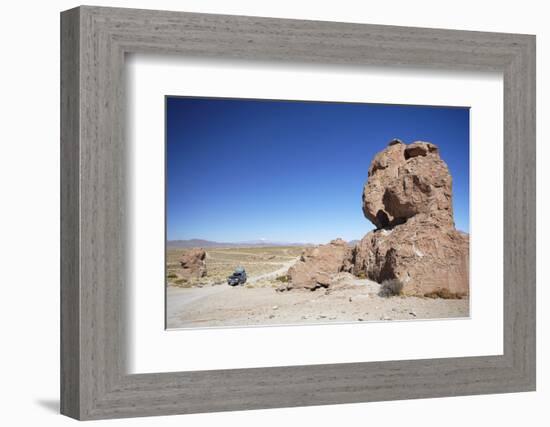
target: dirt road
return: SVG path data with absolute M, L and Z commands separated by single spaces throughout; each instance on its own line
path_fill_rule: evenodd
M 279 268 L 273 271 L 252 277 L 247 280 L 248 283 L 255 283 L 261 280 L 268 280 L 277 278 L 279 276 L 286 274 L 289 268 L 293 265 L 298 261 L 299 257 L 297 257 L 285 263 Z M 280 265 L 280 263 L 272 263 L 276 265 Z
M 188 288 L 180 288 L 169 286 L 167 289 L 166 308 L 167 312 L 167 324 L 169 328 L 174 327 L 181 327 L 179 326 L 169 326 L 175 324 L 179 324 L 178 319 L 188 310 L 190 305 L 198 303 L 199 301 L 215 295 L 224 299 L 224 295 L 233 296 L 234 289 L 224 283 L 219 285 Z M 285 263 L 279 268 L 270 272 L 258 275 L 248 278 L 247 283 L 255 283 L 261 280 L 265 280 L 274 279 L 279 276 L 285 274 L 292 265 L 296 263 L 299 257 Z M 273 265 L 282 265 L 279 263 L 273 263 Z

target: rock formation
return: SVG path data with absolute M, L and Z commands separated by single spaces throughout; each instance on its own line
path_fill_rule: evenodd
M 405 223 L 389 229 L 379 229 L 368 233 L 354 249 L 354 274 L 358 275 L 362 273 L 370 279 L 381 283 L 385 280 L 396 278 L 403 283 L 403 295 L 443 295 L 460 296 L 468 294 L 468 279 L 469 265 L 468 261 L 469 241 L 468 235 L 433 221 L 429 216 L 419 215 L 410 219 Z
M 297 288 L 313 290 L 322 287 L 326 288 L 330 286 L 333 275 L 342 271 L 351 271 L 353 267 L 351 263 L 352 253 L 352 249 L 343 239 L 335 239 L 328 244 L 307 248 L 303 252 L 299 261 L 290 268 L 287 274 L 290 280 L 288 284 L 282 286 L 279 290 L 286 290 Z
M 439 149 L 431 143 L 419 142 L 407 145 L 398 140 L 393 140 L 387 148 L 376 155 L 372 162 L 368 172 L 368 180 L 363 190 L 363 211 L 366 217 L 378 228 L 384 228 L 404 223 L 410 218 L 418 214 L 437 215 L 441 221 L 453 227 L 452 198 L 452 180 L 446 164 L 439 156 Z
M 407 145 L 398 140 L 391 142 L 387 148 L 376 155 L 368 172 L 368 179 L 363 191 L 363 213 L 378 228 L 368 234 L 355 246 L 353 261 L 355 274 L 364 273 L 367 277 L 380 283 L 387 279 L 399 279 L 403 284 L 403 294 L 408 295 L 442 294 L 459 296 L 469 293 L 469 236 L 455 229 L 452 208 L 452 180 L 446 164 L 440 157 L 438 147 L 428 142 L 417 142 Z
M 328 244 L 306 249 L 299 262 L 288 270 L 290 282 L 285 289 L 299 288 L 312 289 L 330 286 L 332 279 L 337 272 L 352 272 L 356 275 L 366 277 L 379 283 L 391 279 L 397 279 L 403 284 L 402 293 L 406 295 L 416 295 L 463 296 L 469 293 L 469 236 L 455 229 L 452 206 L 452 180 L 447 165 L 440 157 L 438 146 L 427 142 L 417 142 L 407 145 L 396 138 L 382 151 L 375 156 L 368 171 L 368 179 L 363 189 L 363 214 L 378 228 L 369 233 L 352 249 L 340 238 Z
M 206 276 L 207 272 L 206 267 L 206 253 L 204 249 L 200 248 L 194 248 L 185 251 L 182 255 L 179 260 L 182 270 L 180 271 L 183 278 L 185 279 L 196 278 L 200 278 Z

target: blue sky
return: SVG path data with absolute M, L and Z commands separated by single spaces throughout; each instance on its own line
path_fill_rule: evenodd
M 362 214 L 361 197 L 369 166 L 374 155 L 385 148 L 391 139 L 398 138 L 408 143 L 418 140 L 429 141 L 439 146 L 441 155 L 449 167 L 453 180 L 453 201 L 456 227 L 464 231 L 469 230 L 469 108 L 340 103 L 202 98 L 166 97 L 167 179 L 166 183 L 167 227 L 167 240 L 197 238 L 226 242 L 236 242 L 266 239 L 270 241 L 323 243 L 339 236 L 347 240 L 359 239 L 374 227 Z

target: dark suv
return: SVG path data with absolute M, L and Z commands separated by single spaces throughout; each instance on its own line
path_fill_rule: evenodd
M 240 285 L 245 283 L 247 279 L 246 271 L 241 267 L 237 267 L 239 268 L 236 268 L 232 275 L 227 278 L 227 281 L 228 285 L 233 286 Z

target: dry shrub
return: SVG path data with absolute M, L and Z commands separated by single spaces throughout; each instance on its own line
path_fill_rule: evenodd
M 193 283 L 192 283 L 187 280 L 183 278 L 180 278 L 173 281 L 172 284 L 174 286 L 182 288 L 189 288 L 193 286 Z
M 454 293 L 445 288 L 443 288 L 424 294 L 424 297 L 436 299 L 434 298 L 451 299 L 460 299 L 465 295 L 458 293 Z
M 399 279 L 393 278 L 395 279 L 390 279 L 382 281 L 381 287 L 379 292 L 379 296 L 384 297 L 396 296 L 401 295 L 403 288 L 403 284 Z
M 289 281 L 289 277 L 286 275 L 283 275 L 276 277 L 276 280 L 283 283 L 288 283 Z

